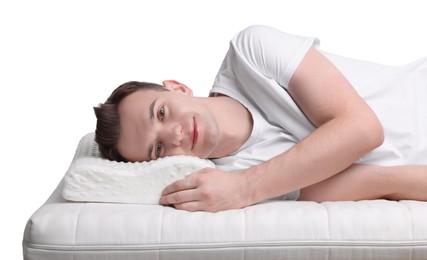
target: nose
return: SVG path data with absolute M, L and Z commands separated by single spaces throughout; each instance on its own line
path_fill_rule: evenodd
M 183 128 L 181 124 L 175 124 L 171 126 L 171 128 L 170 137 L 169 137 L 172 144 L 176 146 L 180 146 L 182 143 L 184 135 L 183 130 Z

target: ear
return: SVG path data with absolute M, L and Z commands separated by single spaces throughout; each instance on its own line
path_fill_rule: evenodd
M 172 91 L 177 91 L 181 92 L 190 96 L 193 96 L 193 92 L 192 89 L 185 85 L 175 80 L 165 80 L 162 82 L 164 87 Z

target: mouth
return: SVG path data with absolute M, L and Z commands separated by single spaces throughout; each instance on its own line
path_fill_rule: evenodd
M 197 123 L 196 122 L 194 117 L 193 120 L 193 130 L 192 130 L 190 138 L 191 138 L 191 150 L 193 150 L 196 143 L 197 143 L 198 135 Z

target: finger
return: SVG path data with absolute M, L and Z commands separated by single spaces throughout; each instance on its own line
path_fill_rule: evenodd
M 198 199 L 197 193 L 196 193 L 194 189 L 189 189 L 191 190 L 185 190 L 177 192 L 162 196 L 160 199 L 159 203 L 162 205 L 166 205 L 179 204 L 188 202 L 197 201 Z
M 197 211 L 201 211 L 204 209 L 201 207 L 201 203 L 198 201 L 192 201 L 190 202 L 189 202 L 178 204 L 173 205 L 176 209 L 190 211 L 192 212 Z
M 178 180 L 169 185 L 164 188 L 161 194 L 162 196 L 180 191 L 191 189 L 194 189 L 196 186 L 194 181 L 190 178 L 185 178 Z

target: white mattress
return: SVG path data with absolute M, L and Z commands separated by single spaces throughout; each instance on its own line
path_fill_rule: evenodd
M 264 259 L 397 259 L 427 259 L 427 202 L 403 201 L 398 202 L 382 200 L 351 202 L 329 202 L 323 203 L 288 201 L 269 201 L 242 209 L 216 213 L 198 212 L 192 213 L 158 205 L 96 203 L 68 202 L 61 197 L 64 181 L 62 181 L 45 204 L 40 207 L 30 218 L 25 229 L 23 241 L 23 254 L 25 260 L 49 260 L 118 259 L 122 260 L 137 259 Z

